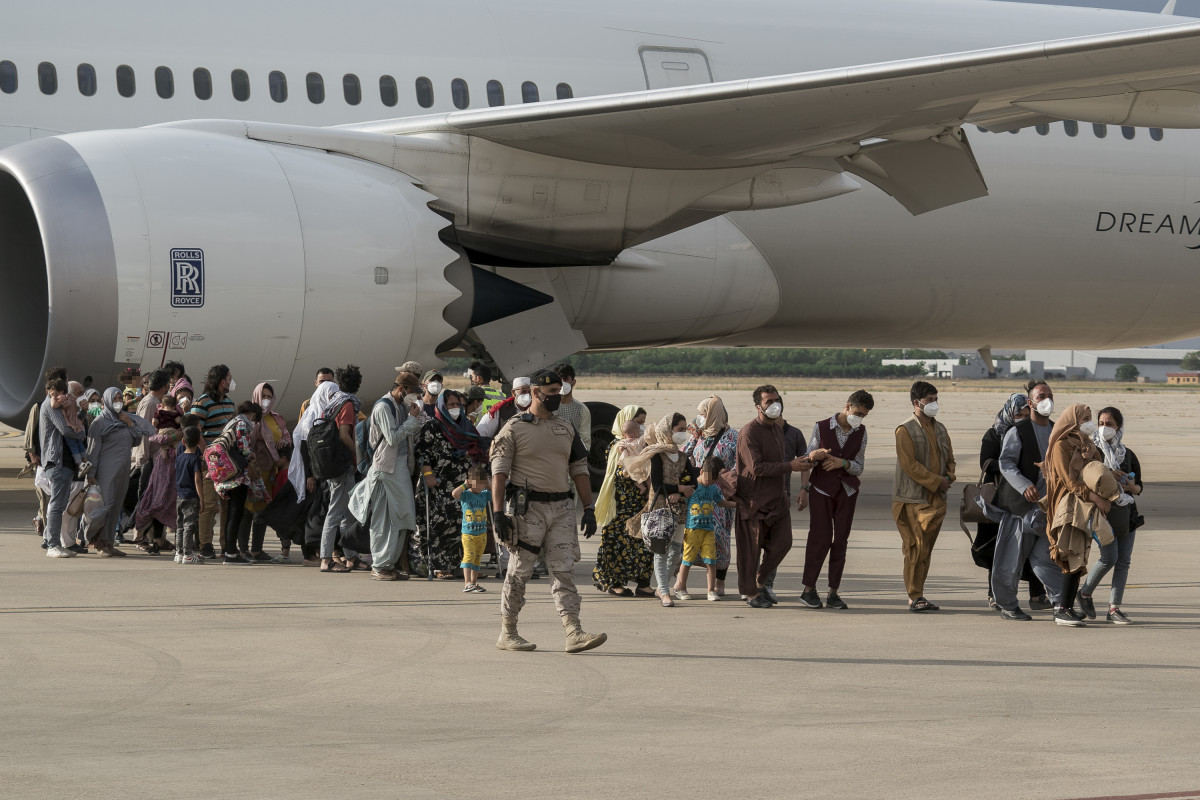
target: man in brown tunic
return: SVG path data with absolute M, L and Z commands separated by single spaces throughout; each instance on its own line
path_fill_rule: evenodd
M 735 531 L 739 590 L 754 608 L 770 608 L 772 604 L 767 593 L 762 591 L 767 579 L 779 565 L 792 546 L 790 509 L 785 484 L 785 475 L 809 469 L 808 457 L 785 459 L 785 445 L 782 430 L 782 400 L 774 386 L 764 385 L 754 390 L 753 399 L 758 414 L 739 431 L 737 449 L 737 487 L 733 498 L 737 504 Z

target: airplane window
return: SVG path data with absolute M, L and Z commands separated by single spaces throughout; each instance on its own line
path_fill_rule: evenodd
M 465 80 L 457 78 L 452 81 L 451 87 L 452 93 L 452 101 L 456 108 L 463 109 L 469 107 L 469 88 Z
M 52 95 L 56 93 L 58 87 L 57 78 L 57 72 L 55 67 L 52 63 L 46 62 L 41 62 L 38 66 L 38 77 L 39 87 L 44 95 Z
M 1121 131 L 1124 138 L 1128 140 L 1133 140 L 1136 134 L 1136 129 L 1133 127 L 1125 126 L 1121 126 Z
M 1094 135 L 1098 138 L 1105 138 L 1107 134 L 1107 126 L 1103 124 L 1093 123 L 1093 129 Z
M 1149 135 L 1153 141 L 1162 141 L 1164 136 L 1163 129 L 1159 128 L 1149 128 Z
M 306 82 L 308 99 L 315 104 L 321 104 L 325 98 L 325 91 L 322 77 L 319 73 L 311 72 L 306 75 Z
M 288 93 L 286 75 L 280 71 L 271 71 L 269 75 L 268 83 L 269 87 L 269 93 L 273 101 L 280 103 L 287 101 Z
M 1035 126 L 1036 132 L 1040 135 L 1048 135 L 1050 129 L 1048 124 L 1039 124 Z
M 418 104 L 424 108 L 428 108 L 432 106 L 434 101 L 434 96 L 432 82 L 427 77 L 418 77 L 415 82 L 415 88 Z
M 195 94 L 197 99 L 206 100 L 211 99 L 213 93 L 211 73 L 205 68 L 196 68 L 193 73 L 193 81 Z
M 77 70 L 77 80 L 80 93 L 84 96 L 94 96 L 97 90 L 97 79 L 94 67 L 90 64 L 83 63 L 78 65 Z
M 121 65 L 116 68 L 116 76 L 118 93 L 123 97 L 129 98 L 135 94 L 136 88 L 135 74 L 133 69 L 127 65 Z
M 392 107 L 398 105 L 398 86 L 395 78 L 389 75 L 382 75 L 379 81 L 381 101 L 385 106 Z
M 532 82 L 527 81 L 522 83 L 522 101 L 525 103 L 538 102 L 540 98 L 538 88 L 536 84 Z
M 570 99 L 574 97 L 572 87 L 566 83 L 558 83 L 556 89 L 556 95 L 557 99 Z
M 1063 122 L 1064 130 L 1068 136 L 1073 137 L 1077 136 L 1078 132 L 1078 122 L 1073 120 L 1067 120 Z
M 501 106 L 505 104 L 504 91 L 502 84 L 498 81 L 494 80 L 489 80 L 486 87 L 489 106 Z
M 11 61 L 0 61 L 0 90 L 7 94 L 12 94 L 17 90 L 18 84 L 18 75 L 16 65 Z
M 160 98 L 165 99 L 169 99 L 173 97 L 174 91 L 173 72 L 168 67 L 161 66 L 155 69 L 155 75 L 156 91 Z
M 231 82 L 233 95 L 236 100 L 243 102 L 248 100 L 250 96 L 250 83 L 248 75 L 244 70 L 239 69 L 231 71 Z
M 343 86 L 345 99 L 348 104 L 353 105 L 357 105 L 361 102 L 362 96 L 359 78 L 353 74 L 346 74 L 343 79 Z

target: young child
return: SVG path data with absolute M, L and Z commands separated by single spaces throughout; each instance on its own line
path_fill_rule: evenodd
M 463 516 L 461 525 L 463 553 L 463 559 L 460 565 L 464 573 L 464 593 L 478 592 L 483 593 L 487 590 L 478 584 L 478 575 L 487 540 L 487 509 L 490 503 L 490 492 L 488 488 L 488 474 L 486 465 L 478 464 L 469 468 L 467 482 L 453 489 L 453 497 L 460 502 Z
M 690 599 L 686 587 L 690 567 L 703 563 L 707 571 L 707 600 L 719 602 L 720 596 L 716 591 L 716 567 L 717 561 L 714 512 L 714 508 L 732 508 L 737 505 L 732 501 L 726 501 L 716 483 L 718 475 L 725 469 L 722 459 L 711 455 L 703 463 L 696 488 L 689 499 L 683 553 L 675 592 L 680 599 Z
M 154 427 L 160 431 L 167 429 L 180 430 L 180 419 L 182 414 L 177 408 L 177 399 L 168 393 L 161 399 L 160 404 L 154 415 L 153 422 Z
M 627 460 L 640 453 L 646 446 L 641 427 L 637 422 L 630 420 L 622 428 L 623 438 L 614 444 L 620 449 L 621 465 L 625 465 Z M 637 481 L 633 480 L 643 494 L 649 494 L 649 480 Z
M 204 509 L 202 484 L 203 476 L 200 446 L 202 439 L 199 428 L 190 426 L 183 429 L 183 445 L 185 450 L 177 456 L 175 464 L 177 497 L 176 551 L 174 562 L 191 565 L 202 564 L 204 559 L 193 552 L 193 539 L 197 537 L 199 515 Z
M 48 393 L 51 399 L 51 406 L 61 411 L 68 427 L 77 432 L 84 432 L 84 425 L 79 416 L 79 408 L 76 399 L 69 395 L 66 381 L 60 378 L 51 383 Z M 80 476 L 85 475 L 91 470 L 91 464 L 87 462 L 85 456 L 87 445 L 86 439 L 71 439 L 64 437 L 65 443 L 75 462 Z

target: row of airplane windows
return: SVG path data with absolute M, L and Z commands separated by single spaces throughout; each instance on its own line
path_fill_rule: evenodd
M 38 87 L 44 95 L 55 95 L 59 87 L 57 67 L 49 62 L 41 62 L 37 67 Z M 83 96 L 94 96 L 98 89 L 97 72 L 91 64 L 81 63 L 76 70 L 78 89 Z M 161 65 L 154 70 L 155 91 L 161 99 L 171 99 L 175 94 L 174 74 L 170 68 Z M 268 74 L 267 87 L 270 98 L 279 104 L 287 101 L 289 95 L 287 76 L 281 71 L 273 71 Z M 123 97 L 133 97 L 136 91 L 136 78 L 133 67 L 121 65 L 115 69 L 116 91 Z M 208 100 L 213 97 L 213 80 L 210 71 L 204 68 L 196 68 L 192 74 L 193 88 L 197 99 Z M 251 80 L 246 70 L 234 69 L 230 75 L 232 95 L 238 101 L 248 101 L 251 94 Z M 18 71 L 14 61 L 0 61 L 0 92 L 11 95 L 18 90 Z M 348 105 L 359 105 L 363 98 L 362 83 L 357 75 L 348 73 L 342 77 L 343 96 Z M 320 73 L 310 72 L 304 77 L 308 100 L 315 104 L 323 103 L 326 97 L 324 79 Z M 399 89 L 396 79 L 388 74 L 379 78 L 380 101 L 387 107 L 397 106 L 399 100 Z M 413 83 L 417 102 L 423 109 L 434 105 L 434 86 L 428 77 L 417 77 Z M 451 100 L 457 109 L 467 109 L 470 105 L 470 92 L 466 79 L 454 78 L 450 86 Z M 486 82 L 486 96 L 489 106 L 500 106 L 506 103 L 504 85 L 496 79 Z M 525 80 L 520 87 L 521 101 L 526 104 L 541 100 L 538 84 Z M 555 89 L 556 100 L 573 98 L 573 89 L 568 83 L 558 83 Z
M 1062 122 L 1065 133 L 1070 137 L 1078 136 L 1080 129 L 1080 123 L 1073 120 L 1066 120 Z M 1108 131 L 1108 125 L 1095 123 L 1091 125 L 1093 133 L 1096 138 L 1106 138 Z M 1136 128 L 1128 126 L 1120 126 L 1122 136 L 1128 140 L 1133 140 L 1136 135 Z M 1164 131 L 1160 128 L 1149 128 L 1149 136 L 1154 141 L 1162 141 L 1164 137 Z M 1048 135 L 1050 131 L 1050 124 L 1043 123 L 1034 126 L 1035 131 L 1040 135 Z M 980 132 L 989 132 L 985 129 L 977 126 Z M 1009 133 L 1016 134 L 1019 130 L 1008 130 Z

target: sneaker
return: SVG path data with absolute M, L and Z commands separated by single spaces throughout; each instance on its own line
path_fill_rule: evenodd
M 714 591 L 707 593 L 707 600 L 713 602 L 721 600 L 721 595 Z
M 1133 622 L 1120 608 L 1110 608 L 1110 609 L 1107 615 L 1107 621 L 1114 624 L 1123 625 L 1133 624 Z
M 212 559 L 217 557 L 213 546 L 211 543 L 202 546 L 200 550 L 200 556 L 207 559 Z
M 290 553 L 284 553 L 282 551 L 279 555 L 271 559 L 273 563 L 282 564 L 286 563 L 290 563 Z
M 181 563 L 183 558 L 184 558 L 184 554 L 180 552 L 175 552 L 173 559 L 173 563 Z
M 822 608 L 823 606 L 821 599 L 814 589 L 805 589 L 802 593 L 799 598 L 800 603 L 810 608 Z
M 772 586 L 761 586 L 760 592 L 773 605 L 779 604 L 779 599 Z
M 742 594 L 739 595 L 740 600 L 744 601 L 748 601 L 749 598 L 748 595 Z
M 1052 603 L 1046 594 L 1043 594 L 1036 597 L 1031 597 L 1029 601 L 1029 607 L 1034 610 L 1048 610 L 1052 608 Z
M 53 558 L 65 558 L 74 557 L 75 553 L 59 546 L 49 547 L 48 546 L 46 556 Z
M 1000 618 L 1009 621 L 1029 621 L 1033 619 L 1031 616 L 1018 607 L 1013 610 L 1001 609 Z
M 847 604 L 839 596 L 836 591 L 830 591 L 826 600 L 826 607 L 832 609 L 839 609 L 843 610 L 848 609 Z
M 1053 617 L 1056 624 L 1059 625 L 1074 627 L 1081 627 L 1085 626 L 1085 622 L 1070 609 L 1059 607 L 1055 612 Z
M 91 470 L 93 466 L 91 462 L 85 460 L 79 464 L 78 470 L 78 474 L 80 478 L 85 477 Z
M 194 554 L 189 554 L 181 557 L 180 564 L 187 565 L 198 565 L 204 563 L 204 557 Z
M 78 555 L 88 553 L 88 547 L 76 543 L 67 548 L 65 548 Z
M 1096 611 L 1092 596 L 1084 596 L 1081 592 L 1077 594 L 1077 601 L 1081 612 L 1089 619 L 1096 620 Z
M 41 549 L 45 550 L 49 550 L 49 545 L 47 541 L 43 538 L 41 541 L 40 545 Z
M 273 561 L 273 558 L 264 552 L 261 551 L 256 555 L 248 553 L 243 554 L 244 558 L 253 563 L 269 563 Z
M 473 593 L 476 589 L 476 584 L 465 584 L 461 592 L 466 593 Z
M 487 589 L 479 584 L 475 584 L 474 587 L 473 592 L 478 593 L 486 593 Z
M 681 600 L 691 600 L 692 598 L 690 594 L 685 590 L 678 590 L 672 589 L 672 592 L 675 598 Z
M 249 562 L 239 554 L 223 554 L 222 564 L 248 564 Z
M 753 608 L 770 608 L 774 605 L 761 593 L 747 601 L 749 606 Z

